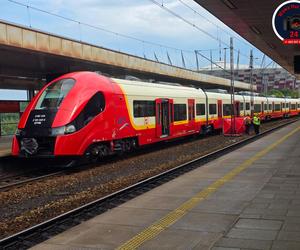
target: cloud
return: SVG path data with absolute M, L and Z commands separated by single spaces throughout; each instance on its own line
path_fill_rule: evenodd
M 218 42 L 176 17 L 167 12 L 149 0 L 76 0 L 54 0 L 50 1 L 40 0 L 17 0 L 44 10 L 76 20 L 109 30 L 113 32 L 125 34 L 143 40 L 166 45 L 180 49 L 188 50 L 192 51 L 202 49 L 215 49 L 219 46 Z M 50 32 L 106 47 L 113 49 L 136 54 L 136 55 L 147 54 L 151 54 L 155 51 L 162 54 L 166 52 L 165 48 L 158 47 L 128 39 L 91 28 L 72 22 L 53 17 L 31 10 L 31 22 L 33 27 Z M 181 0 L 203 16 L 202 17 L 186 7 L 179 0 L 156 0 L 157 2 L 162 3 L 168 8 L 212 35 L 221 37 L 228 44 L 230 35 L 220 32 L 213 23 L 216 23 L 232 33 L 227 27 L 192 0 Z M 168 50 L 172 57 L 179 56 L 178 51 Z M 25 10 L 23 14 L 26 22 L 28 18 Z

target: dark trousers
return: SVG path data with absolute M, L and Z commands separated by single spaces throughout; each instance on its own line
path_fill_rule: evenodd
M 259 134 L 259 129 L 260 125 L 253 124 L 256 136 L 257 135 Z
M 251 124 L 246 124 L 245 126 L 245 130 L 246 134 L 248 134 L 249 136 L 250 132 Z

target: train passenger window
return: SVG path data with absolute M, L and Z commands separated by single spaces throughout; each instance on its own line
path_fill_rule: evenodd
M 73 87 L 75 83 L 75 79 L 62 79 L 53 83 L 44 90 L 37 103 L 35 109 L 39 110 L 40 109 L 55 109 L 59 108 L 59 107 L 66 96 Z
M 298 104 L 298 110 L 300 108 L 300 104 Z
M 240 102 L 240 111 L 243 111 L 244 109 L 244 103 L 242 102 Z
M 205 115 L 205 104 L 196 104 L 196 115 L 198 116 Z
M 269 104 L 269 110 L 273 110 L 272 105 L 273 104 Z
M 186 104 L 174 104 L 174 121 L 180 121 L 187 120 L 187 115 Z
M 296 109 L 296 104 L 291 104 L 291 109 L 294 110 Z
M 261 104 L 254 104 L 254 112 L 261 112 Z
M 231 104 L 223 104 L 223 114 L 224 116 L 228 116 L 231 115 Z
M 142 117 L 150 117 L 155 116 L 155 102 L 153 101 L 146 101 L 134 100 L 133 103 L 134 112 L 134 116 L 135 118 Z
M 246 110 L 250 110 L 250 103 L 248 101 L 246 104 Z
M 212 115 L 217 114 L 217 105 L 215 104 L 209 104 L 209 114 Z
M 277 111 L 281 111 L 281 105 L 279 104 L 275 104 L 275 106 L 274 110 Z
M 268 110 L 268 104 L 264 104 L 264 111 Z

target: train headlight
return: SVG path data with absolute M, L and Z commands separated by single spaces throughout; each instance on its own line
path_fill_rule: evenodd
M 65 131 L 64 129 L 65 134 L 70 134 L 75 132 L 76 130 L 75 126 L 71 124 L 66 126 L 65 127 Z
M 61 135 L 74 133 L 76 130 L 75 126 L 72 124 L 68 124 L 70 125 L 62 126 L 63 127 L 52 128 L 51 136 L 52 134 L 52 136 L 56 136 Z
M 62 127 L 52 128 L 51 133 L 52 136 L 63 135 L 65 132 L 65 126 Z

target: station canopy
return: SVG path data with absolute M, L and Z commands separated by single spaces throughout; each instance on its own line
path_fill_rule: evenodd
M 287 70 L 291 73 L 295 73 L 294 68 L 294 57 L 300 54 L 300 45 L 284 45 L 282 41 L 277 37 L 272 27 L 272 18 L 273 14 L 279 5 L 285 1 L 263 0 L 208 0 L 193 0 L 196 2 L 207 10 L 216 17 L 260 50 L 272 59 L 278 64 Z M 300 79 L 300 74 L 296 76 Z

